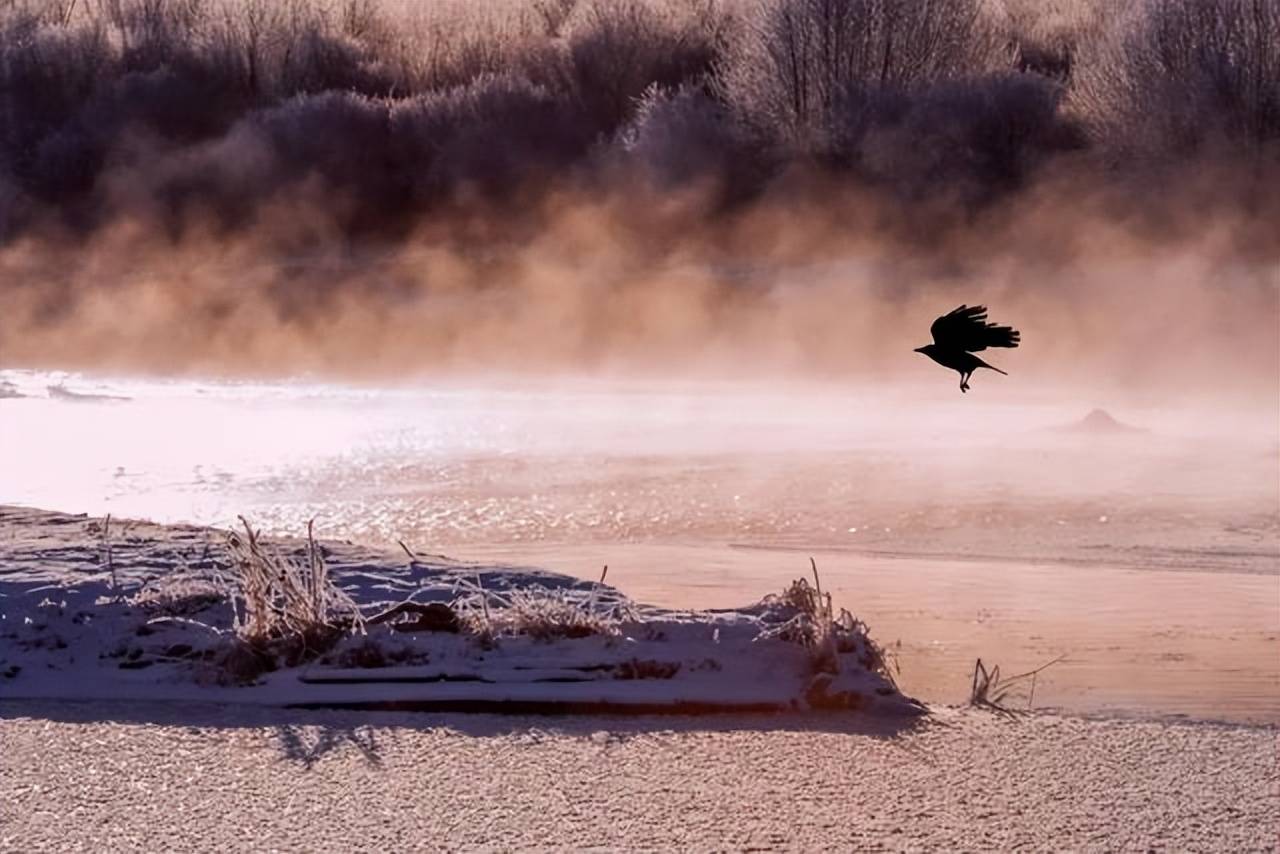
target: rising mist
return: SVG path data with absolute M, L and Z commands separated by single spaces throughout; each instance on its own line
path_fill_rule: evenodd
M 985 299 L 1025 334 L 1016 369 L 1056 381 L 1135 388 L 1209 388 L 1274 394 L 1280 289 L 1280 101 L 1280 8 L 1269 2 L 1058 3 L 1045 6 L 961 0 L 927 4 L 850 0 L 682 3 L 634 0 L 535 0 L 498 5 L 313 2 L 103 0 L 95 3 L 11 3 L 3 12 L 0 166 L 1 363 L 14 365 L 262 375 L 304 372 L 391 380 L 465 370 L 896 376 L 919 367 L 910 358 L 937 312 Z

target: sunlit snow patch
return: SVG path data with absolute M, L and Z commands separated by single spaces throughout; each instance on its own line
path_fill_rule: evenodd
M 924 707 L 896 689 L 889 664 L 860 621 L 833 609 L 829 598 L 804 579 L 750 606 L 731 610 L 679 612 L 635 604 L 613 587 L 534 569 L 468 564 L 436 556 L 392 556 L 345 544 L 295 541 L 268 546 L 251 532 L 106 520 L 0 507 L 0 689 L 5 697 L 207 700 L 284 705 L 484 711 L 643 712 L 780 711 L 817 708 L 917 715 Z

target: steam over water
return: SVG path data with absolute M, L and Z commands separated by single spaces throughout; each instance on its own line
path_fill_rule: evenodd
M 65 510 L 231 526 L 239 513 L 272 532 L 297 534 L 313 516 L 320 534 L 469 558 L 530 563 L 591 578 L 609 563 L 609 580 L 638 600 L 683 607 L 736 606 L 781 588 L 817 558 L 824 586 L 889 644 L 898 639 L 904 686 L 928 700 L 960 701 L 975 656 L 1015 671 L 1067 656 L 1042 676 L 1035 702 L 1075 709 L 1274 720 L 1280 691 L 1280 514 L 1275 473 L 1279 446 L 1267 400 L 1248 408 L 1118 406 L 1109 413 L 1137 430 L 1081 418 L 1098 402 L 989 374 L 965 397 L 922 360 L 917 381 L 897 386 L 496 380 L 400 388 L 136 381 L 11 371 L 0 376 L 26 397 L 0 400 L 0 501 Z

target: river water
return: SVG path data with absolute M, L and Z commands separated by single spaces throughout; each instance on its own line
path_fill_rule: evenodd
M 1086 415 L 1096 402 L 1042 392 L 976 388 L 963 398 L 951 386 L 858 388 L 816 383 L 726 383 L 492 379 L 395 388 L 342 387 L 303 381 L 275 384 L 140 380 L 9 370 L 0 375 L 14 397 L 0 399 L 0 503 L 230 526 L 241 513 L 269 531 L 297 534 L 312 517 L 322 535 L 476 559 L 528 564 L 593 578 L 608 564 L 608 580 L 639 601 L 682 608 L 730 607 L 752 601 L 817 567 L 823 586 L 896 652 L 904 689 L 928 701 L 959 702 L 966 696 L 975 658 L 1014 673 L 1062 658 L 1037 677 L 1034 704 L 1079 712 L 1280 722 L 1280 441 L 1267 412 L 1145 405 L 1111 409 L 1131 430 Z

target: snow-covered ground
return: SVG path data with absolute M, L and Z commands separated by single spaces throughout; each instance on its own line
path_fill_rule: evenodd
M 799 607 L 777 595 L 736 610 L 680 612 L 634 604 L 613 588 L 535 569 L 467 564 L 436 556 L 389 555 L 344 543 L 319 544 L 331 578 L 369 622 L 336 633 L 322 648 L 277 654 L 281 645 L 249 647 L 233 628 L 248 610 L 227 532 L 189 526 L 166 527 L 144 522 L 75 516 L 0 506 L 0 685 L 6 698 L 188 700 L 301 706 L 410 706 L 439 708 L 516 708 L 705 711 L 828 708 L 915 714 L 923 709 L 898 692 L 878 650 L 854 621 L 835 633 L 820 667 L 800 631 L 814 627 Z M 299 544 L 282 542 L 275 553 L 288 556 Z

